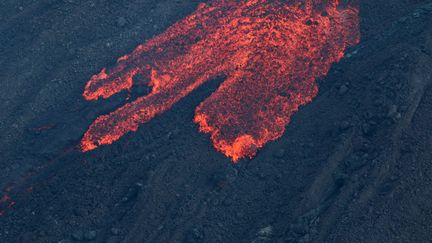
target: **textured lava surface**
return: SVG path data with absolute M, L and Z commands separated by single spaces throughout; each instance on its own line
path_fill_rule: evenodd
M 140 125 L 169 109 L 177 102 L 208 80 L 223 76 L 225 80 L 216 91 L 196 108 L 194 121 L 199 125 L 201 132 L 209 133 L 215 148 L 235 161 L 245 157 L 253 157 L 259 148 L 263 147 L 267 142 L 281 137 L 291 117 L 301 106 L 311 102 L 318 92 L 316 79 L 325 76 L 333 64 L 342 58 L 347 47 L 357 44 L 360 40 L 358 10 L 355 6 L 341 5 L 338 0 L 319 1 L 315 0 L 298 1 L 264 0 L 216 0 L 199 6 L 195 12 L 172 26 L 161 34 L 138 46 L 132 53 L 119 58 L 116 65 L 109 69 L 104 68 L 99 74 L 93 76 L 87 84 L 83 95 L 85 99 L 91 101 L 109 97 L 123 90 L 130 90 L 138 78 L 142 84 L 151 87 L 151 92 L 147 95 L 130 102 L 110 113 L 99 117 L 90 125 L 81 142 L 82 151 L 92 150 L 101 145 L 111 144 L 130 131 L 136 131 Z

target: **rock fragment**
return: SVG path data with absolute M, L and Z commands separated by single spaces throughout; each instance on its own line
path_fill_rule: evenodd
M 116 22 L 118 27 L 123 27 L 127 24 L 127 20 L 123 17 L 118 17 Z
M 348 92 L 349 90 L 348 86 L 344 84 L 345 85 L 342 85 L 339 89 L 339 91 L 338 91 L 340 95 L 342 95 Z
M 82 230 L 79 230 L 73 233 L 72 234 L 72 239 L 78 241 L 82 241 L 84 238 L 84 234 Z

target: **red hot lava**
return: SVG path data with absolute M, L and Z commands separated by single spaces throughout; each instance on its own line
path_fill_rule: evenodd
M 93 76 L 87 84 L 83 96 L 90 101 L 108 97 L 123 90 L 130 90 L 137 75 L 146 79 L 152 90 L 150 94 L 139 98 L 108 114 L 98 117 L 91 125 L 81 141 L 81 151 L 93 150 L 99 146 L 112 143 L 130 131 L 136 131 L 139 125 L 147 122 L 169 109 L 177 102 L 208 80 L 223 75 L 226 79 L 215 92 L 197 107 L 194 121 L 199 124 L 201 132 L 209 133 L 215 148 L 236 161 L 241 158 L 254 156 L 257 150 L 269 141 L 281 137 L 292 115 L 298 110 L 299 106 L 309 103 L 317 94 L 316 78 L 325 76 L 333 63 L 337 62 L 343 57 L 345 49 L 359 42 L 359 31 L 358 10 L 353 5 L 342 6 L 339 0 L 312 0 L 294 1 L 272 0 L 213 0 L 206 4 L 202 3 L 194 13 L 170 27 L 163 33 L 138 46 L 132 53 L 119 58 L 115 67 L 109 70 L 104 69 L 98 74 Z

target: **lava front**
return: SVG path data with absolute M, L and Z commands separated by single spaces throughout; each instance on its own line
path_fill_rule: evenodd
M 149 94 L 130 102 L 110 113 L 99 117 L 90 125 L 81 142 L 81 151 L 89 151 L 101 145 L 111 144 L 127 133 L 138 129 L 139 125 L 147 122 L 169 109 L 177 102 L 207 81 L 219 76 L 226 77 L 223 84 L 196 108 L 194 121 L 199 125 L 201 132 L 209 133 L 214 147 L 235 161 L 245 157 L 253 157 L 267 142 L 281 137 L 292 116 L 301 106 L 311 102 L 318 92 L 316 79 L 325 76 L 333 64 L 342 58 L 347 47 L 357 44 L 360 40 L 358 7 L 350 5 L 343 5 L 337 0 L 315 0 L 293 1 L 271 0 L 215 0 L 200 5 L 195 12 L 172 26 L 164 32 L 140 45 L 131 53 L 119 58 L 116 65 L 109 70 L 104 69 L 88 81 L 83 96 L 90 101 L 108 97 L 123 90 L 130 90 L 137 74 L 146 80 L 151 89 Z

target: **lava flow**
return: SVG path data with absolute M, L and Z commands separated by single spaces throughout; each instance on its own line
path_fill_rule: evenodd
M 136 131 L 139 125 L 147 122 L 169 109 L 177 102 L 205 82 L 219 76 L 227 77 L 216 91 L 196 108 L 194 121 L 199 124 L 200 131 L 210 134 L 214 147 L 234 161 L 246 157 L 253 157 L 258 149 L 269 141 L 281 137 L 292 115 L 298 110 L 299 106 L 307 104 L 316 96 L 318 89 L 315 79 L 325 76 L 333 63 L 337 62 L 342 58 L 347 47 L 357 44 L 360 38 L 359 30 L 358 9 L 350 4 L 344 4 L 339 0 L 309 0 L 295 1 L 273 0 L 214 0 L 200 4 L 195 12 L 172 26 L 163 33 L 138 46 L 132 53 L 119 58 L 115 67 L 108 70 L 104 69 L 98 74 L 93 76 L 87 84 L 83 96 L 89 101 L 108 97 L 123 90 L 130 90 L 136 79 L 144 80 L 152 90 L 148 95 L 139 98 L 106 115 L 99 116 L 91 125 L 81 141 L 81 151 L 88 151 L 103 145 L 112 143 L 130 131 Z

